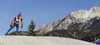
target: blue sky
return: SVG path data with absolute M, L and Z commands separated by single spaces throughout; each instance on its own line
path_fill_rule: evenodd
M 93 7 L 96 6 L 100 7 L 100 0 L 0 0 L 0 35 L 1 35 L 5 34 L 10 27 L 10 25 L 9 27 L 11 21 L 12 21 L 13 18 L 17 16 L 19 12 L 22 12 L 22 17 L 24 21 L 24 26 L 22 30 L 20 27 L 19 31 L 27 31 L 29 25 L 31 20 L 33 20 L 35 22 L 36 26 L 35 30 L 39 25 L 44 24 L 46 24 L 53 23 L 53 22 L 58 20 L 59 18 L 63 18 L 65 17 L 71 12 L 79 10 L 85 10 L 83 9 L 88 10 Z M 16 28 L 14 28 L 11 32 L 16 30 Z

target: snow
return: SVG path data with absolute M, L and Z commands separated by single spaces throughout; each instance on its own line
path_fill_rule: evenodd
M 71 16 L 75 18 L 76 18 L 76 22 L 84 22 L 91 19 L 92 18 L 96 17 L 100 17 L 100 7 L 94 7 L 89 10 L 81 10 L 73 12 L 70 13 Z
M 40 37 L 27 36 L 0 36 L 0 45 L 96 45 L 92 43 L 79 40 L 68 38 L 54 37 L 44 37 L 40 36 L 42 37 L 38 36 Z

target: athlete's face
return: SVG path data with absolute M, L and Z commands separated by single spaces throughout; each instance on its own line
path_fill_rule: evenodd
M 18 18 L 21 18 L 21 15 L 18 15 Z

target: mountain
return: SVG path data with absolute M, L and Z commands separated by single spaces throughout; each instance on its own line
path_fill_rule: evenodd
M 45 34 L 44 36 L 51 36 L 64 37 L 77 39 L 81 39 L 86 37 L 90 35 L 91 34 L 83 32 L 80 30 L 53 30 L 55 31 L 51 31 Z
M 80 30 L 85 29 L 92 25 L 92 24 L 95 20 L 95 17 L 97 21 L 100 17 L 100 7 L 94 7 L 89 10 L 81 10 L 73 12 L 72 12 L 66 17 L 62 19 L 57 20 L 59 21 L 54 21 L 53 24 L 43 25 L 41 25 L 35 30 L 40 32 L 37 33 L 40 35 L 46 34 L 48 32 L 55 30 Z M 92 20 L 92 21 L 91 22 L 91 20 Z
M 91 26 L 86 29 L 82 29 L 82 30 L 76 30 L 76 29 L 75 30 L 54 30 L 54 31 L 47 32 L 44 36 L 70 37 L 69 38 L 79 39 L 79 40 L 84 40 L 85 41 L 91 42 L 94 41 L 94 40 L 96 38 L 96 39 L 100 39 L 100 21 L 99 20 L 100 20 L 100 19 L 97 18 L 94 18 L 89 21 L 89 22 L 85 25 L 87 27 L 88 25 Z M 92 23 L 91 25 L 89 24 Z M 75 26 L 73 25 L 72 27 Z M 99 21 L 99 22 L 98 21 Z M 93 22 L 93 23 L 92 22 Z M 84 27 L 84 26 L 83 27 Z

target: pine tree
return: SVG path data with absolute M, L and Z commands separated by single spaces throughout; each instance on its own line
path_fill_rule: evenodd
M 34 36 L 35 34 L 34 27 L 35 29 L 35 24 L 33 20 L 31 20 L 31 25 L 30 23 L 28 28 L 29 32 L 29 36 Z

